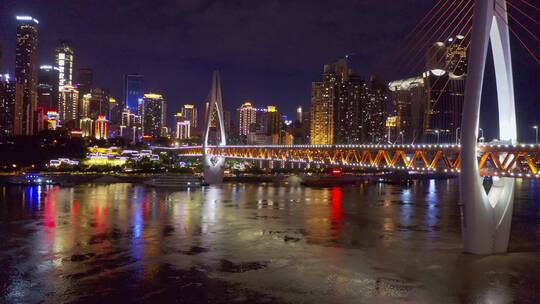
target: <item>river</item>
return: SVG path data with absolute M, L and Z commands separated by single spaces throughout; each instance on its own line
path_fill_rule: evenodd
M 462 253 L 458 196 L 458 180 L 427 180 L 416 182 L 409 187 L 385 184 L 369 184 L 321 189 L 302 187 L 231 183 L 187 191 L 157 189 L 126 183 L 103 185 L 84 184 L 72 188 L 0 186 L 0 302 L 13 303 L 155 303 L 411 303 L 540 303 L 540 183 L 532 180 L 517 180 L 510 253 L 491 256 L 475 256 Z

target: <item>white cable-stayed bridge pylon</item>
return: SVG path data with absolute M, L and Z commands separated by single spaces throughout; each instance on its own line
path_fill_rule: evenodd
M 203 169 L 205 182 L 212 184 L 218 184 L 222 182 L 224 173 L 225 159 L 224 157 L 216 156 L 211 154 L 209 148 L 209 135 L 214 111 L 215 113 L 220 131 L 220 137 L 218 146 L 226 146 L 226 137 L 224 123 L 224 119 L 220 78 L 219 70 L 213 71 L 211 88 L 208 99 L 209 104 L 207 113 L 206 122 L 203 140 Z
M 517 132 L 512 65 L 511 57 L 506 0 L 475 0 L 471 45 L 469 50 L 468 73 L 466 84 L 461 129 L 462 136 L 461 145 L 462 157 L 460 183 L 460 198 L 462 206 L 462 229 L 465 252 L 477 254 L 489 254 L 506 252 L 508 248 L 513 208 L 515 178 L 507 177 L 494 177 L 491 189 L 486 193 L 480 175 L 477 159 L 477 143 L 482 91 L 489 42 L 491 42 L 496 78 L 499 119 L 499 140 L 511 143 L 517 143 Z

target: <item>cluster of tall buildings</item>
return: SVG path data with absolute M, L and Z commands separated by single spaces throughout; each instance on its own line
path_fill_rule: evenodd
M 386 119 L 387 97 L 385 93 L 385 86 L 376 76 L 372 76 L 368 83 L 349 67 L 346 59 L 340 59 L 333 63 L 324 65 L 322 81 L 312 82 L 312 94 L 310 116 L 310 144 L 346 144 L 368 142 L 381 142 L 384 138 L 384 127 Z
M 232 123 L 230 111 L 224 111 L 224 125 L 231 142 L 239 144 L 332 144 L 449 142 L 458 141 L 467 69 L 466 59 L 467 51 L 463 43 L 464 37 L 459 35 L 445 42 L 437 42 L 426 52 L 424 73 L 417 76 L 385 83 L 375 76 L 363 78 L 350 67 L 346 58 L 324 65 L 321 81 L 312 82 L 310 110 L 304 112 L 302 107 L 298 107 L 295 120 L 289 120 L 273 105 L 258 107 L 246 100 L 237 110 L 237 123 Z M 172 127 L 167 125 L 167 101 L 161 93 L 146 91 L 144 76 L 139 74 L 124 75 L 124 98 L 116 100 L 109 89 L 95 86 L 93 69 L 86 68 L 75 69 L 76 53 L 72 44 L 66 40 L 60 41 L 54 52 L 54 63 L 38 65 L 38 20 L 29 16 L 17 16 L 15 75 L 0 75 L 0 136 L 33 135 L 43 130 L 67 129 L 73 135 L 100 139 L 123 137 L 133 142 L 155 140 L 162 137 L 173 137 L 179 140 L 189 140 L 200 136 L 206 123 L 200 124 L 195 104 L 185 104 L 175 113 Z M 207 102 L 204 112 L 204 118 L 210 117 L 210 138 L 218 136 L 216 112 L 209 116 Z
M 261 145 L 270 144 L 274 145 L 283 144 L 294 144 L 294 136 L 291 127 L 292 121 L 288 120 L 286 115 L 282 115 L 274 105 L 269 105 L 263 108 L 256 108 L 251 101 L 246 101 L 237 109 L 238 125 L 238 142 L 254 145 Z
M 16 37 L 15 72 L 13 76 L 8 74 L 0 76 L 0 136 L 32 136 L 44 130 L 54 130 L 61 128 L 68 130 L 72 136 L 93 137 L 99 139 L 121 136 L 136 141 L 147 139 L 154 139 L 168 134 L 166 104 L 165 98 L 160 94 L 145 91 L 144 76 L 137 74 L 125 75 L 124 86 L 124 97 L 121 101 L 112 96 L 109 89 L 95 86 L 93 69 L 87 68 L 79 68 L 77 76 L 75 71 L 76 53 L 70 41 L 60 40 L 54 52 L 54 63 L 38 65 L 39 20 L 30 16 L 16 16 Z M 193 115 L 185 119 L 193 119 Z
M 444 42 L 437 42 L 426 52 L 426 59 L 425 72 L 415 77 L 393 81 L 389 83 L 388 87 L 393 106 L 393 114 L 388 124 L 388 137 L 392 142 L 419 143 L 442 143 L 459 142 L 460 129 L 467 71 L 467 50 L 463 43 L 464 37 L 459 35 Z
M 373 75 L 366 81 L 348 67 L 347 59 L 340 59 L 333 63 L 324 66 L 322 81 L 312 82 L 312 94 L 310 116 L 310 144 L 407 143 L 437 143 L 459 141 L 459 129 L 461 121 L 467 66 L 467 50 L 463 42 L 464 37 L 459 35 L 444 42 L 438 42 L 428 49 L 425 59 L 425 72 L 415 77 L 393 81 L 386 85 Z

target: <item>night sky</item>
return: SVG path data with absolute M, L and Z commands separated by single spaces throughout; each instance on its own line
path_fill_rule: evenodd
M 214 0 L 128 0 L 103 1 L 87 0 L 0 0 L 0 41 L 3 53 L 1 72 L 14 72 L 15 14 L 31 15 L 40 21 L 39 64 L 54 64 L 54 49 L 59 39 L 71 40 L 75 50 L 75 78 L 80 67 L 94 68 L 94 85 L 111 89 L 114 96 L 122 99 L 123 75 L 127 73 L 145 74 L 147 88 L 164 94 L 168 102 L 170 117 L 184 103 L 194 103 L 200 106 L 208 93 L 212 69 L 219 69 L 221 73 L 225 108 L 232 111 L 244 100 L 252 100 L 258 107 L 274 103 L 283 112 L 292 116 L 297 105 L 309 107 L 312 82 L 321 78 L 322 65 L 352 52 L 351 65 L 362 75 L 379 74 L 384 80 L 393 80 L 416 75 L 395 69 L 400 43 L 436 1 L 432 0 L 336 0 L 330 1 L 298 0 Z M 513 48 L 520 139 L 530 141 L 534 139 L 533 123 L 540 123 L 540 111 L 537 105 L 540 99 L 540 67 L 514 39 Z M 483 106 L 495 109 L 493 74 L 489 65 Z M 497 111 L 485 110 L 481 124 L 488 138 L 497 136 L 493 118 Z M 540 55 L 538 43 L 534 49 Z

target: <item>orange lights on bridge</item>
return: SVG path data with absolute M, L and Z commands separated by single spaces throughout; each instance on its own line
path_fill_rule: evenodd
M 400 170 L 426 172 L 455 173 L 460 173 L 461 158 L 459 145 L 449 144 L 434 145 L 430 144 L 422 144 L 420 145 L 297 145 L 275 146 L 215 146 L 209 147 L 211 154 L 229 158 L 257 160 L 282 161 L 335 167 L 366 168 L 385 170 Z M 539 164 L 540 160 L 540 145 L 532 144 L 513 144 L 483 144 L 478 147 L 478 164 L 482 176 L 491 176 L 531 178 L 540 178 Z M 202 154 L 202 147 L 179 147 L 179 154 L 189 156 L 198 156 Z

